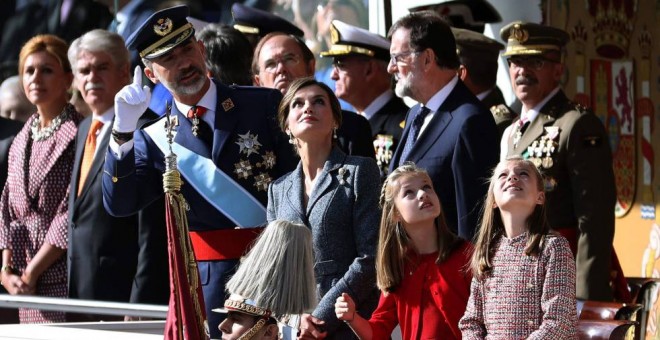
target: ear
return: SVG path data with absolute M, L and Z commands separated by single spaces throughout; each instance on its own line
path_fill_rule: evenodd
M 262 86 L 260 80 L 260 78 L 258 74 L 254 74 L 256 75 L 253 75 L 253 82 L 254 86 L 262 87 L 260 86 Z
M 205 58 L 206 56 L 206 50 L 204 45 L 202 41 L 201 40 L 197 40 L 197 44 L 200 50 L 200 51 Z
M 315 59 L 311 59 L 308 64 L 307 67 L 308 74 L 309 76 L 313 76 L 315 71 L 315 63 L 316 63 Z
M 154 72 L 150 68 L 145 66 L 143 73 L 155 84 L 159 82 L 157 77 L 156 77 Z
M 365 79 L 373 74 L 374 74 L 376 65 L 374 65 L 375 60 L 374 62 L 373 58 L 366 63 L 366 67 L 364 69 L 364 73 Z
M 435 65 L 435 52 L 430 48 L 428 48 L 424 50 L 424 64 L 427 69 L 433 65 Z
M 131 81 L 130 76 L 131 72 L 130 71 L 130 63 L 126 63 L 128 64 L 122 65 L 123 66 L 119 67 L 120 77 L 125 80 L 125 84 L 130 84 Z
M 545 193 L 543 192 L 539 192 L 537 196 L 536 204 L 541 205 L 543 205 L 545 202 Z
M 264 337 L 268 339 L 277 340 L 279 335 L 279 330 L 277 325 L 273 324 L 269 324 L 266 328 L 264 335 Z
M 554 66 L 553 73 L 553 79 L 557 82 L 559 82 L 560 81 L 564 71 L 564 64 L 560 63 L 556 63 Z
M 468 71 L 466 67 L 465 69 L 465 66 L 461 64 L 459 67 L 458 72 L 457 71 L 459 78 L 461 79 L 464 83 L 468 75 Z

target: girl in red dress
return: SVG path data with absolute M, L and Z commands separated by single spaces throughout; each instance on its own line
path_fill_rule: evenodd
M 471 247 L 469 243 L 459 238 L 448 229 L 442 214 L 441 205 L 430 178 L 425 171 L 409 163 L 394 170 L 385 181 L 380 200 L 382 211 L 377 259 L 377 283 L 381 293 L 379 305 L 368 321 L 355 312 L 355 299 L 359 305 L 360 296 L 350 296 L 346 291 L 336 300 L 335 311 L 338 319 L 345 321 L 360 339 L 389 339 L 394 328 L 400 324 L 403 339 L 461 339 L 458 322 L 464 312 L 469 295 L 470 275 L 466 270 L 471 254 Z

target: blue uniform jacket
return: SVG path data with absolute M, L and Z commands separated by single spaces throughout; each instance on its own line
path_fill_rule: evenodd
M 285 134 L 280 130 L 276 121 L 277 107 L 281 99 L 281 92 L 269 89 L 252 87 L 230 87 L 215 81 L 217 92 L 216 116 L 213 131 L 213 144 L 210 149 L 200 138 L 193 136 L 190 121 L 172 105 L 172 115 L 177 117 L 179 123 L 174 141 L 184 147 L 200 155 L 212 159 L 217 167 L 237 182 L 265 206 L 267 205 L 267 187 L 269 182 L 292 170 L 297 165 L 297 158 Z M 162 174 L 165 169 L 163 153 L 143 130 L 137 130 L 134 135 L 134 148 L 119 161 L 109 149 L 104 167 L 103 190 L 105 206 L 109 213 L 116 216 L 126 216 L 136 212 L 163 195 Z M 203 287 L 208 318 L 212 336 L 217 335 L 217 324 L 220 320 L 217 313 L 211 313 L 209 309 L 220 307 L 224 302 L 224 284 L 234 269 L 237 261 L 204 261 L 198 263 L 200 278 Z M 224 215 L 210 204 L 184 181 L 181 192 L 189 204 L 188 220 L 191 231 L 205 231 L 234 228 L 234 224 Z M 240 136 L 248 133 L 255 136 L 260 145 L 256 152 L 249 154 L 241 153 Z M 268 152 L 275 156 L 275 165 L 266 170 L 264 159 Z M 247 163 L 242 161 L 248 161 L 251 169 L 247 169 Z M 113 176 L 118 179 L 115 184 L 112 180 Z

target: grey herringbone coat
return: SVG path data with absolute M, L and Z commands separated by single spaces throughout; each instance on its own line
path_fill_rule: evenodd
M 269 189 L 268 210 L 268 221 L 282 219 L 304 224 L 312 229 L 315 262 L 314 266 L 319 304 L 312 315 L 325 321 L 325 328 L 330 339 L 349 339 L 354 337 L 352 331 L 335 317 L 334 302 L 343 292 L 348 293 L 356 302 L 358 313 L 368 319 L 378 303 L 379 293 L 376 287 L 374 259 L 377 245 L 380 211 L 378 204 L 380 190 L 379 169 L 373 159 L 347 155 L 336 147 L 332 151 L 316 181 L 306 207 L 303 202 L 304 184 L 304 175 L 300 162 L 295 170 L 273 182 Z

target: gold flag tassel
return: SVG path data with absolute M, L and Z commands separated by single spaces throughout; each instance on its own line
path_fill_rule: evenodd
M 166 126 L 168 142 L 170 146 L 170 152 L 165 158 L 166 169 L 163 177 L 163 181 L 166 203 L 166 212 L 170 277 L 170 300 L 165 332 L 165 338 L 169 340 L 198 339 L 209 339 L 209 334 L 198 270 L 189 234 L 186 210 L 190 209 L 180 190 L 183 184 L 180 173 L 177 169 L 177 156 L 172 151 L 171 145 L 173 141 L 173 125 L 170 119 L 171 105 L 168 103 L 166 116 L 167 122 Z

